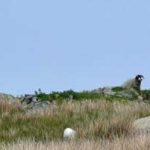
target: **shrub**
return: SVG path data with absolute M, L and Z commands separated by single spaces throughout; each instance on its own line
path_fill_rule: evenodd
M 150 90 L 143 90 L 142 89 L 141 94 L 144 100 L 150 100 Z

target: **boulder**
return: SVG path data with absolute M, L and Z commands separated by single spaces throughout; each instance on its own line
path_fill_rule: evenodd
M 34 102 L 33 104 L 33 102 L 29 104 L 28 103 L 28 108 L 37 109 L 42 109 L 47 108 L 52 104 L 48 101 L 37 101 L 39 102 Z
M 138 96 L 134 91 L 130 90 L 124 90 L 120 92 L 117 92 L 116 95 L 120 97 L 124 97 L 130 99 L 137 99 L 138 97 Z
M 39 99 L 34 95 L 28 95 L 26 94 L 25 96 L 21 98 L 21 100 L 22 108 L 28 113 L 36 113 L 38 111 L 43 111 L 47 110 L 51 109 L 49 110 L 54 110 L 56 107 L 55 101 L 52 102 L 48 101 L 44 100 L 46 101 L 42 101 Z
M 104 87 L 102 88 L 95 89 L 91 92 L 101 93 L 99 94 L 108 95 L 115 95 L 115 92 L 111 90 L 113 89 L 110 87 Z
M 134 126 L 136 132 L 141 133 L 150 133 L 150 115 L 149 117 L 145 117 L 140 119 L 138 119 L 133 122 L 133 126 Z
M 38 99 L 36 96 L 32 95 L 26 95 L 22 98 L 21 102 L 26 104 L 35 103 L 39 100 Z
M 104 87 L 102 90 L 103 94 L 106 95 L 115 95 L 115 92 L 113 92 L 111 87 Z

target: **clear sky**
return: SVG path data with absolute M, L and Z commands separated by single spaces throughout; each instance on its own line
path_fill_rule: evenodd
M 150 88 L 150 0 L 1 0 L 0 3 L 0 92 L 3 92 L 17 95 L 21 94 L 32 93 L 40 87 L 44 92 L 57 91 L 61 91 L 71 89 L 78 91 L 91 89 L 106 86 L 113 86 L 120 85 L 127 79 L 133 77 L 137 74 L 143 74 L 145 79 L 142 85 L 143 88 Z

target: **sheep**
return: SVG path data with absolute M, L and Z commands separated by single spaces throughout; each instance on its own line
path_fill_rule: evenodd
M 71 140 L 75 139 L 77 133 L 76 132 L 76 131 L 70 128 L 66 128 L 64 131 L 63 136 L 64 140 Z
M 138 91 L 142 90 L 141 89 L 141 83 L 144 78 L 144 76 L 142 75 L 136 75 L 136 77 L 132 79 L 127 80 L 122 86 L 124 89 L 131 89 L 132 88 Z

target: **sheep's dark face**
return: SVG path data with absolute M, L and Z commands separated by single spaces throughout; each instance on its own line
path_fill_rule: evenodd
M 144 76 L 142 75 L 138 75 L 135 77 L 136 81 L 141 82 L 142 82 L 142 81 L 144 78 Z
M 139 90 L 140 90 L 141 83 L 144 78 L 144 76 L 142 75 L 137 75 L 135 78 L 135 88 Z

